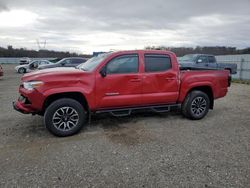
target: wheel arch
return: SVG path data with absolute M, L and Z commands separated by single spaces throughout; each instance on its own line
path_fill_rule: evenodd
M 232 69 L 230 68 L 225 68 L 226 71 L 227 69 L 230 73 L 231 75 L 232 73 Z
M 214 105 L 214 97 L 212 88 L 209 86 L 198 86 L 191 88 L 186 94 L 186 96 L 191 92 L 195 90 L 201 91 L 207 94 L 209 98 L 210 102 L 210 109 L 213 109 Z
M 50 104 L 56 100 L 63 98 L 67 98 L 74 99 L 80 103 L 85 109 L 85 110 L 89 111 L 89 107 L 86 97 L 80 92 L 64 92 L 60 93 L 55 93 L 48 96 L 46 98 L 43 104 L 43 114 L 47 108 Z

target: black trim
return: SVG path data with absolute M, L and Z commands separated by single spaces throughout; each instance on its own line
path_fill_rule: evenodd
M 200 67 L 188 66 L 182 67 L 184 66 L 180 66 L 180 70 L 225 70 L 221 68 L 214 68 Z
M 231 85 L 232 77 L 230 74 L 228 77 L 228 87 L 232 86 Z
M 106 113 L 110 113 L 115 116 L 126 116 L 131 114 L 131 110 L 132 111 L 136 110 L 149 109 L 155 112 L 165 112 L 169 111 L 173 108 L 180 108 L 181 106 L 181 104 L 166 104 L 164 105 L 152 105 L 146 106 L 130 107 L 118 108 L 102 109 L 98 110 L 94 112 L 95 114 Z M 119 113 L 123 115 L 115 115 L 115 113 Z M 128 113 L 123 113 L 124 111 L 128 111 Z M 167 108 L 167 109 L 164 110 L 164 108 Z M 159 109 L 162 108 L 163 108 L 163 109 Z

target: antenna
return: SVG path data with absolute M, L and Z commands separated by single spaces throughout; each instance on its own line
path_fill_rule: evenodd
M 46 41 L 45 39 L 43 48 L 45 49 L 46 45 Z
M 40 42 L 39 39 L 36 39 L 37 44 L 38 48 L 38 50 L 45 50 L 46 48 L 46 40 L 43 41 L 45 42 Z M 44 48 L 41 47 L 42 45 L 43 47 Z
M 36 40 L 38 46 L 38 50 L 42 49 L 41 48 L 39 41 L 39 39 Z

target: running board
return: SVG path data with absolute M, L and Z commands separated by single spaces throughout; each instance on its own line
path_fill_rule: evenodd
M 121 110 L 117 111 L 111 111 L 110 113 L 112 116 L 119 117 L 129 116 L 130 115 L 132 110 Z
M 112 116 L 119 117 L 129 116 L 134 110 L 139 110 L 148 109 L 154 112 L 161 113 L 168 112 L 172 109 L 170 108 L 180 108 L 181 106 L 181 104 L 172 104 L 170 105 L 164 105 L 146 106 L 135 107 L 125 108 L 121 108 L 109 109 L 105 109 L 99 110 L 95 112 L 96 114 L 105 113 L 110 113 Z
M 150 109 L 153 111 L 159 113 L 169 112 L 170 111 L 170 107 L 168 106 L 164 107 L 155 107 Z

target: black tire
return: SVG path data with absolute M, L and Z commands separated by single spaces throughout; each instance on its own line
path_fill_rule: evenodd
M 44 118 L 44 122 L 47 129 L 53 134 L 61 137 L 70 136 L 75 134 L 79 132 L 85 124 L 86 122 L 87 116 L 87 112 L 81 104 L 77 101 L 73 99 L 67 98 L 61 98 L 51 103 L 48 107 L 45 112 Z
M 22 74 L 26 73 L 26 69 L 24 68 L 19 68 L 18 71 L 18 73 Z
M 185 117 L 193 120 L 197 120 L 201 119 L 205 117 L 209 110 L 210 104 L 210 100 L 207 94 L 201 91 L 195 90 L 193 91 L 191 91 L 186 97 L 182 105 L 182 113 Z

